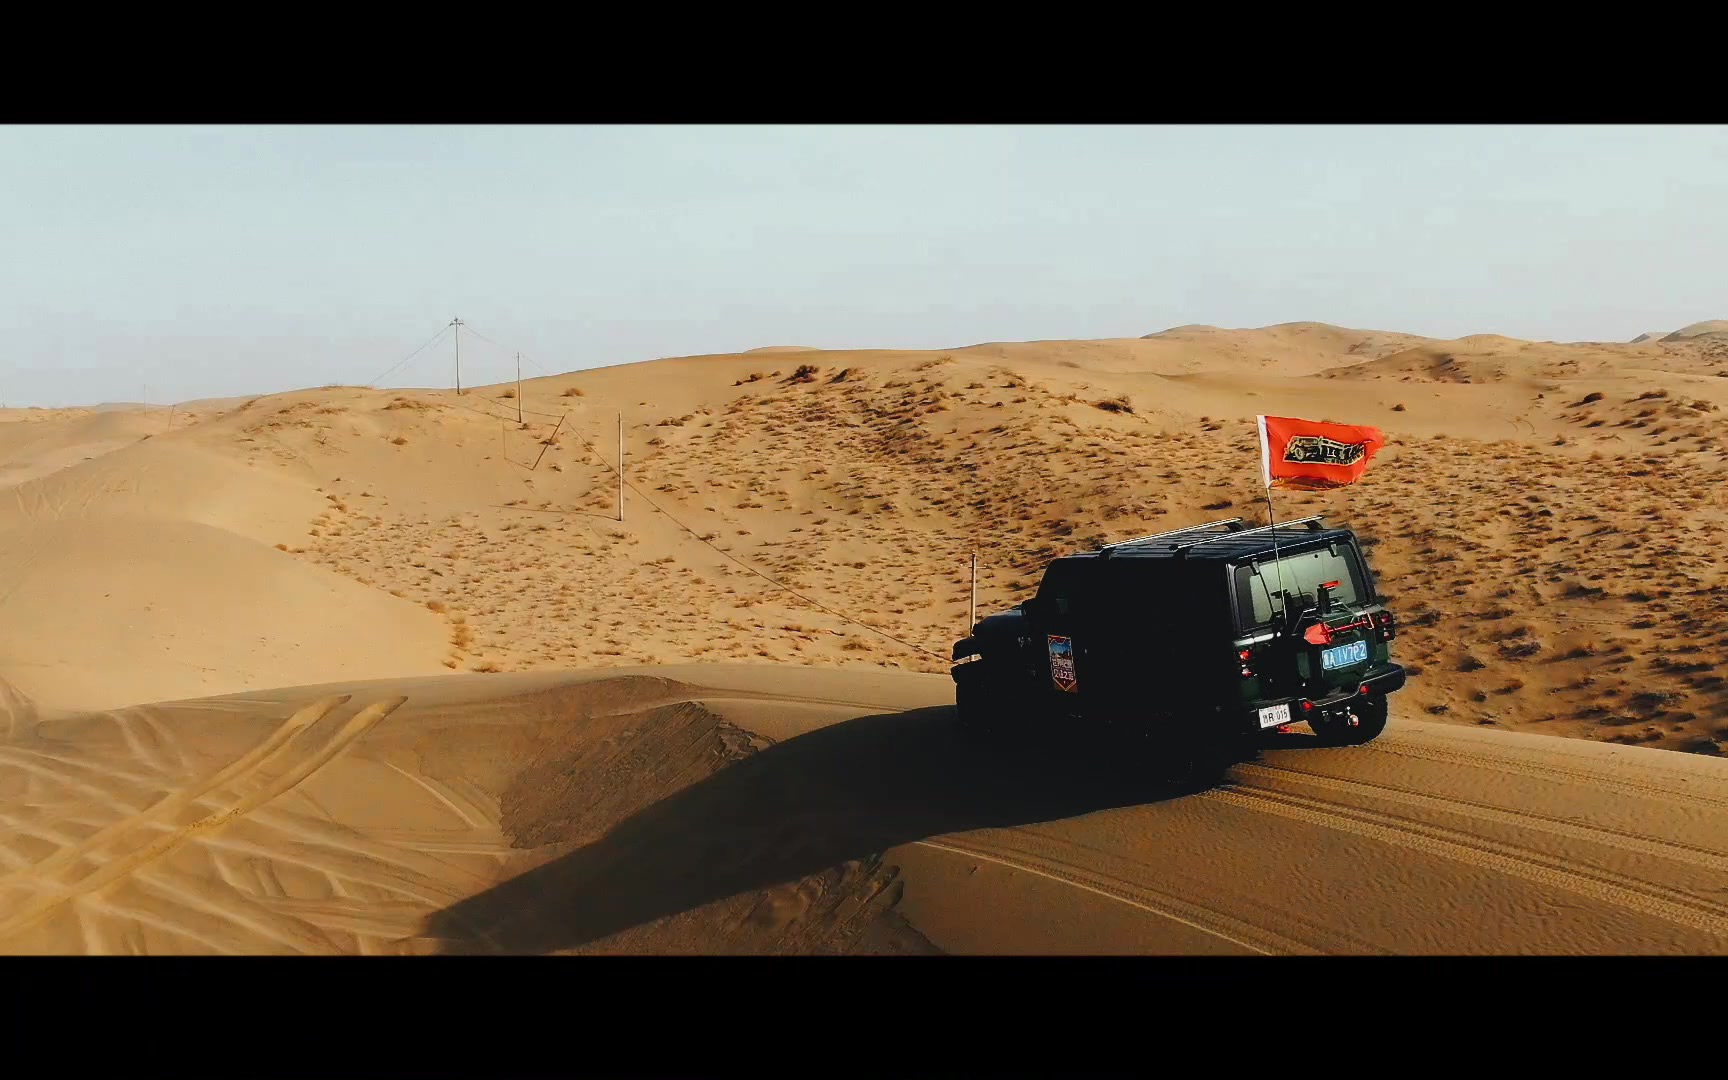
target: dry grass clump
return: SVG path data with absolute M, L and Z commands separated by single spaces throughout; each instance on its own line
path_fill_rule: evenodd
M 1094 407 L 1107 412 L 1129 414 L 1134 414 L 1134 409 L 1128 396 L 1122 395 L 1117 397 L 1093 402 Z

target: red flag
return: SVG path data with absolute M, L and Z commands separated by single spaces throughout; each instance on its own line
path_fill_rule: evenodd
M 1360 479 L 1370 460 L 1386 443 L 1381 431 L 1372 427 L 1337 424 L 1263 415 L 1258 417 L 1264 487 L 1303 490 L 1322 490 L 1349 485 Z

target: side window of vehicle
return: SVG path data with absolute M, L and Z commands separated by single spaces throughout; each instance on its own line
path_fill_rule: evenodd
M 1060 562 L 1054 562 L 1047 567 L 1036 595 L 1040 600 L 1048 600 L 1067 595 L 1073 574 L 1068 566 Z

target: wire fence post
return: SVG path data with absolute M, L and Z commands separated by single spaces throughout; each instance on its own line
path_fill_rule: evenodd
M 542 449 L 536 458 L 533 466 L 530 467 L 530 471 L 534 471 L 549 448 L 557 437 L 563 423 L 568 414 L 567 413 L 563 416 L 561 416 L 552 433 L 547 439 L 542 442 Z
M 460 396 L 462 392 L 460 373 L 460 329 L 462 324 L 460 318 L 455 318 L 450 325 L 454 327 L 455 363 L 456 393 Z
M 622 413 L 618 413 L 618 520 L 622 523 L 624 519 L 624 489 L 625 485 L 624 474 L 624 430 Z
M 968 632 L 976 623 L 977 589 L 977 556 L 975 552 L 971 556 L 971 594 L 969 611 Z

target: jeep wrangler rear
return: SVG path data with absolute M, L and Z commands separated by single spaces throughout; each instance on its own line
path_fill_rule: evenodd
M 1389 658 L 1396 621 L 1380 601 L 1360 544 L 1351 529 L 1326 528 L 1314 517 L 1251 529 L 1235 518 L 1149 536 L 1057 559 L 1048 565 L 1036 595 L 1013 609 L 982 618 L 953 650 L 957 705 L 962 725 L 979 732 L 1024 719 L 1061 717 L 1099 731 L 1114 731 L 1186 748 L 1225 748 L 1256 742 L 1269 731 L 1305 720 L 1320 739 L 1333 744 L 1362 744 L 1378 736 L 1387 722 L 1387 695 L 1404 685 L 1405 671 Z

